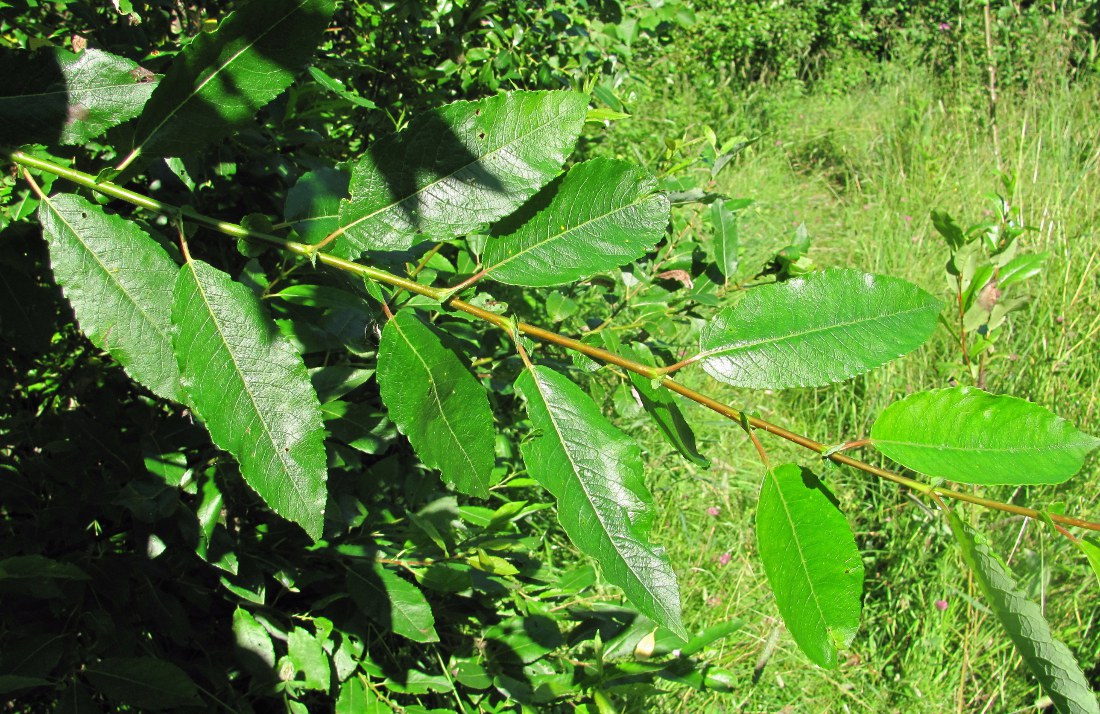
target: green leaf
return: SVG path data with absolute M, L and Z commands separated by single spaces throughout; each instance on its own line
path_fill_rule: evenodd
M 836 504 L 836 499 L 812 472 L 793 464 L 785 464 L 767 472 L 762 486 L 756 517 L 758 550 L 784 622 L 803 653 L 816 664 L 831 670 L 838 665 L 838 649 L 848 647 L 858 630 L 864 574 L 862 560 L 847 520 Z
M 335 714 L 390 714 L 393 710 L 381 702 L 359 677 L 353 676 L 341 685 L 339 695 L 335 705 Z
M 709 468 L 711 462 L 700 453 L 697 447 L 694 433 L 681 412 L 675 396 L 670 390 L 655 385 L 652 380 L 633 372 L 629 372 L 629 379 L 645 410 L 671 445 L 688 460 L 703 468 Z M 639 342 L 624 346 L 620 342 L 614 331 L 604 330 L 602 334 L 608 350 L 634 360 L 648 366 L 656 366 L 656 361 L 647 345 Z
M 287 642 L 288 656 L 295 669 L 304 674 L 304 685 L 306 689 L 325 691 L 329 689 L 331 677 L 331 671 L 328 657 L 323 648 L 321 640 L 312 633 L 300 627 L 295 627 L 288 635 Z
M 126 658 L 120 657 L 105 659 L 88 667 L 84 672 L 92 684 L 107 698 L 118 703 L 145 710 L 164 710 L 201 704 L 195 685 L 184 671 L 172 663 L 152 657 L 140 657 Z
M 434 616 L 429 604 L 418 587 L 375 561 L 368 566 L 359 563 L 348 569 L 346 584 L 349 592 L 362 611 L 381 625 L 388 628 L 397 634 L 419 643 L 438 642 L 439 638 L 434 627 Z
M 486 498 L 495 458 L 495 436 L 491 411 L 485 391 L 454 352 L 444 345 L 438 333 L 420 320 L 411 308 L 399 311 L 384 327 L 378 350 L 377 379 L 383 401 L 398 429 L 408 437 L 417 454 L 426 465 L 441 471 L 444 479 L 464 493 Z
M 1068 647 L 1054 637 L 1038 605 L 1027 599 L 1018 589 L 1009 571 L 999 557 L 991 550 L 983 537 L 977 533 L 952 510 L 948 515 L 951 527 L 958 542 L 963 559 L 973 572 L 988 603 L 1025 662 L 1061 714 L 1100 714 L 1100 708 L 1080 667 Z
M 257 674 L 262 674 L 265 669 L 269 677 L 274 670 L 276 663 L 276 656 L 269 632 L 255 618 L 251 613 L 244 609 L 239 608 L 234 611 L 232 621 L 232 626 L 239 658 L 245 667 Z
M 77 144 L 96 138 L 108 129 L 137 116 L 156 86 L 156 76 L 132 61 L 100 50 L 89 49 L 77 55 L 60 48 L 51 47 L 32 53 L 0 49 L 0 122 L 4 127 L 4 144 L 48 143 Z
M 777 388 L 819 386 L 857 376 L 917 348 L 932 336 L 942 304 L 919 287 L 895 278 L 867 274 L 852 270 L 830 270 L 750 290 L 739 303 L 723 310 L 701 332 L 702 365 L 713 378 L 731 385 L 755 388 Z
M 739 264 L 738 252 L 739 248 L 739 241 L 738 220 L 736 214 L 727 207 L 725 199 L 717 199 L 711 206 L 711 221 L 714 231 L 713 253 L 718 269 L 728 282 L 735 274 Z
M 1077 546 L 1084 554 L 1091 568 L 1100 582 L 1100 542 L 1092 538 L 1083 538 L 1076 542 Z
M 1015 397 L 994 395 L 972 387 L 955 387 L 916 393 L 891 405 L 880 414 L 871 429 L 871 442 L 881 453 L 906 467 L 927 475 L 971 484 L 1039 484 L 1064 482 L 1080 470 L 1088 454 L 1100 444 L 1100 439 L 1080 432 L 1069 423 L 1040 406 Z
M 304 174 L 288 192 L 285 204 L 284 215 L 286 221 L 292 223 L 294 228 L 306 243 L 318 243 L 338 227 L 340 202 L 348 196 L 349 176 L 346 172 L 331 168 L 324 168 Z
M 300 524 L 315 541 L 321 537 L 326 496 L 326 458 L 323 442 L 324 434 L 319 405 L 300 355 L 279 333 L 255 293 L 202 261 L 192 261 L 180 269 L 174 292 L 172 318 L 178 329 L 173 342 L 191 409 L 206 423 L 214 443 L 231 454 L 239 461 L 243 478 L 277 514 Z
M 513 92 L 474 102 L 457 102 L 415 117 L 404 131 L 378 140 L 354 167 L 350 187 L 351 198 L 341 205 L 340 224 L 344 231 L 331 252 L 344 257 L 355 257 L 367 250 L 401 250 L 411 246 L 420 232 L 442 240 L 464 234 L 514 211 L 558 173 L 573 148 L 584 122 L 588 100 L 584 94 L 561 92 Z
M 605 419 L 591 399 L 570 380 L 548 368 L 536 366 L 521 373 L 514 386 L 524 397 L 535 434 L 521 445 L 523 459 L 531 476 L 553 494 L 558 502 L 558 518 L 571 540 L 582 551 L 598 560 L 608 581 L 621 588 L 634 606 L 655 621 L 686 640 L 686 632 L 681 621 L 679 593 L 675 575 L 664 549 L 649 543 L 649 532 L 656 516 L 651 496 L 643 481 L 641 451 L 635 442 Z
M 120 217 L 106 214 L 102 208 L 76 195 L 62 194 L 43 201 L 38 210 L 38 218 L 48 241 L 54 275 L 72 305 L 81 329 L 96 346 L 109 352 L 126 370 L 130 376 L 163 398 L 180 401 L 179 374 L 171 343 L 172 328 L 170 306 L 164 297 L 175 281 L 178 268 L 165 250 L 135 224 Z
M 256 112 L 276 97 L 291 84 L 297 71 L 309 60 L 333 14 L 335 0 L 249 0 L 222 21 L 215 32 L 199 34 L 175 59 L 146 105 L 136 129 L 133 157 L 140 154 L 152 156 L 176 156 L 186 154 L 228 134 L 238 126 L 254 121 Z
M 669 215 L 668 198 L 656 192 L 656 181 L 642 169 L 628 162 L 610 159 L 596 159 L 573 166 L 560 180 L 551 184 L 532 200 L 542 208 L 510 234 L 488 241 L 483 258 L 487 275 L 496 281 L 516 285 L 538 287 L 567 284 L 633 261 L 651 250 L 664 234 Z

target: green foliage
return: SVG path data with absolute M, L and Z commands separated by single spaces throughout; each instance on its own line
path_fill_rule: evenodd
M 755 289 L 734 306 L 723 309 L 703 331 L 700 340 L 704 368 L 715 378 L 732 385 L 760 388 L 778 388 L 822 385 L 856 376 L 923 345 L 934 329 L 942 304 L 921 289 L 898 279 L 847 270 L 835 270 L 815 273 L 802 278 Z
M 953 511 L 949 513 L 949 521 L 964 560 L 976 576 L 986 600 L 1010 637 L 1022 658 L 1052 700 L 1058 711 L 1068 714 L 1094 714 L 1100 711 L 1097 700 L 1071 651 L 1053 636 L 1039 606 L 1027 599 L 1018 589 L 1007 568 L 997 555 L 990 550 L 984 539 Z
M 715 179 L 752 140 L 676 139 L 650 168 L 617 159 L 568 160 L 599 135 L 599 122 L 624 115 L 616 74 L 579 81 L 584 70 L 617 68 L 606 52 L 694 21 L 678 2 L 651 6 L 634 19 L 612 4 L 587 39 L 563 39 L 545 74 L 522 37 L 534 28 L 550 39 L 562 23 L 551 6 L 376 5 L 304 0 L 271 5 L 253 0 L 216 25 L 197 13 L 187 32 L 211 31 L 172 45 L 161 82 L 131 125 L 121 109 L 90 127 L 70 167 L 55 157 L 66 118 L 47 117 L 46 143 L 10 154 L 20 169 L 73 184 L 38 205 L 56 277 L 94 350 L 62 319 L 30 221 L 36 199 L 29 195 L 3 214 L 30 244 L 23 273 L 53 311 L 43 364 L 14 386 L 21 412 L 7 425 L 13 462 L 0 483 L 0 587 L 10 614 L 0 629 L 0 688 L 29 710 L 67 704 L 155 710 L 193 706 L 353 711 L 392 708 L 600 710 L 659 694 L 667 682 L 718 692 L 730 689 L 735 675 L 707 664 L 708 649 L 743 623 L 688 623 L 677 576 L 690 570 L 653 542 L 664 504 L 654 498 L 654 464 L 626 428 L 652 428 L 695 469 L 713 462 L 673 392 L 734 420 L 753 436 L 768 430 L 819 451 L 822 446 L 695 391 L 668 376 L 697 362 L 727 383 L 762 388 L 826 384 L 866 372 L 928 341 L 942 304 L 910 282 L 848 270 L 813 271 L 806 227 L 753 278 L 742 281 L 744 245 L 731 219 L 750 202 L 715 192 Z M 812 662 L 834 667 L 858 630 L 864 566 L 839 500 L 806 469 L 792 463 L 767 472 L 757 509 L 759 554 L 788 628 Z M 523 68 L 540 67 L 531 85 L 570 85 L 567 91 L 520 91 L 425 108 L 414 98 L 524 84 Z M 1001 283 L 1025 279 L 1039 269 L 1034 260 L 999 264 Z M 364 42 L 394 64 L 384 68 L 349 59 Z M 30 29 L 68 5 L 26 11 Z M 102 50 L 105 70 L 116 74 L 128 61 Z M 459 54 L 442 59 L 447 37 L 462 37 Z M 117 106 L 134 101 L 134 87 L 121 84 Z M 113 203 L 111 215 L 72 189 Z M 155 27 L 167 10 L 139 8 Z M 999 425 L 986 425 L 975 440 L 996 439 Z M 415 21 L 409 31 L 388 25 L 393 17 Z M 551 321 L 580 340 L 543 329 Z M 109 368 L 116 358 L 136 382 Z M 682 352 L 699 338 L 703 354 Z
M 871 442 L 885 455 L 909 468 L 927 475 L 966 483 L 1019 485 L 1063 482 L 1079 471 L 1089 453 L 1100 446 L 1100 439 L 1080 432 L 1069 423 L 1040 406 L 1015 397 L 990 394 L 970 387 L 957 387 L 917 393 L 888 407 L 881 413 L 871 429 Z
M 794 464 L 786 464 L 768 471 L 764 479 L 756 515 L 756 530 L 760 557 L 786 626 L 804 653 L 818 665 L 831 669 L 838 666 L 838 650 L 850 646 L 859 626 L 864 572 L 862 560 L 846 518 L 836 505 L 835 498 L 813 473 Z

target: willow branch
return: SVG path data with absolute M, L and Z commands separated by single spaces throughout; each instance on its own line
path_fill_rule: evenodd
M 512 320 L 453 297 L 453 291 L 424 285 L 373 267 L 320 252 L 313 246 L 257 231 L 155 200 L 111 183 L 98 182 L 93 175 L 56 165 L 18 151 L 10 156 L 18 164 L 57 175 L 77 184 L 155 212 L 199 223 L 225 235 L 264 243 L 331 267 L 439 301 L 449 307 L 476 317 L 505 331 L 511 336 L 516 331 L 532 338 L 584 354 L 589 357 L 653 379 L 659 379 L 663 386 L 737 423 L 761 430 L 820 454 L 834 462 L 892 482 L 937 500 L 945 497 L 1028 518 L 1043 518 L 1038 510 L 1006 503 L 924 483 L 836 452 L 826 454 L 828 446 L 757 417 L 749 415 L 690 388 L 666 376 L 668 368 L 655 368 L 537 326 Z M 1100 532 L 1100 523 L 1060 514 L 1046 514 L 1056 523 Z

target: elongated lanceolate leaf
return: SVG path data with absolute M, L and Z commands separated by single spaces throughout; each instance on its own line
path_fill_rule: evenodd
M 495 437 L 492 414 L 485 391 L 453 351 L 444 346 L 438 334 L 420 320 L 411 308 L 397 313 L 384 327 L 378 350 L 377 378 L 382 398 L 394 423 L 409 439 L 418 456 L 429 467 L 439 469 L 446 481 L 464 493 L 487 498 L 490 477 L 495 461 Z
M 184 671 L 171 662 L 151 657 L 118 657 L 105 659 L 89 666 L 83 674 L 108 699 L 140 710 L 151 711 L 174 710 L 189 706 L 202 706 L 196 686 Z
M 711 206 L 711 222 L 714 230 L 713 249 L 716 264 L 719 270 L 728 282 L 735 275 L 739 262 L 739 242 L 738 219 L 737 215 L 727 207 L 725 199 L 717 199 Z
M 214 443 L 237 458 L 244 479 L 278 515 L 300 524 L 314 540 L 321 537 L 326 496 L 326 459 L 320 408 L 302 359 L 269 318 L 258 298 L 246 287 L 231 280 L 228 275 L 198 260 L 181 267 L 174 291 L 172 318 L 178 328 L 173 341 L 190 407 L 206 424 Z
M 249 0 L 222 21 L 215 32 L 201 34 L 177 56 L 147 104 L 136 129 L 135 154 L 162 156 L 183 155 L 229 134 L 234 128 L 253 120 L 258 110 L 274 99 L 291 84 L 295 75 L 311 56 L 333 14 L 335 0 Z
M 513 212 L 558 173 L 573 149 L 584 122 L 588 101 L 585 95 L 573 92 L 513 92 L 474 102 L 457 102 L 416 117 L 404 131 L 384 138 L 372 145 L 353 169 L 349 200 L 341 205 L 340 222 L 343 232 L 331 250 L 339 256 L 355 257 L 367 250 L 401 250 L 411 246 L 420 232 L 441 240 L 461 235 Z
M 972 387 L 956 387 L 917 393 L 891 405 L 881 413 L 871 429 L 871 441 L 880 452 L 904 466 L 927 475 L 964 483 L 983 484 L 1039 484 L 1064 482 L 1080 470 L 1088 454 L 1100 444 L 1100 439 L 1080 432 L 1073 425 L 1040 406 L 1015 397 L 994 395 Z
M 156 86 L 157 77 L 131 60 L 92 48 L 76 55 L 61 48 L 44 48 L 35 53 L 0 49 L 0 126 L 4 127 L 0 144 L 19 145 L 32 142 L 70 144 L 83 143 L 98 136 L 110 128 L 137 116 Z
M 1090 689 L 1084 674 L 1068 647 L 1055 638 L 1038 605 L 1025 597 L 1018 589 L 1009 571 L 999 557 L 990 549 L 982 536 L 978 534 L 954 512 L 949 512 L 949 522 L 960 547 L 963 559 L 975 575 L 986 600 L 1027 665 L 1061 714 L 1100 714 L 1096 697 Z
M 75 195 L 61 194 L 43 201 L 38 210 L 38 218 L 49 244 L 52 267 L 57 281 L 72 305 L 81 329 L 96 346 L 109 352 L 126 370 L 130 376 L 163 398 L 180 401 L 179 373 L 172 347 L 171 308 L 167 296 L 175 282 L 178 268 L 165 250 L 135 224 L 120 217 L 106 214 L 101 207 Z
M 656 181 L 642 169 L 628 162 L 609 159 L 594 159 L 572 167 L 565 176 L 546 187 L 533 201 L 545 200 L 547 204 L 512 233 L 489 241 L 484 254 L 485 271 L 492 279 L 509 284 L 536 287 L 567 284 L 635 260 L 651 250 L 663 235 L 668 222 L 669 204 L 665 195 L 656 193 Z
M 838 650 L 849 645 L 859 626 L 864 571 L 862 561 L 847 520 L 838 508 L 834 497 L 813 473 L 794 464 L 785 464 L 769 472 L 764 479 L 756 515 L 757 536 L 759 553 L 784 622 L 802 651 L 816 664 L 831 669 L 838 665 Z
M 678 585 L 665 551 L 648 540 L 655 513 L 652 498 L 643 481 L 641 451 L 635 442 L 605 419 L 591 398 L 565 377 L 545 367 L 536 366 L 519 376 L 514 387 L 525 399 L 535 433 L 520 449 L 529 474 L 558 499 L 558 518 L 569 537 L 580 550 L 598 560 L 608 581 L 621 588 L 634 606 L 656 622 L 685 639 L 687 634 L 682 625 Z
M 819 386 L 855 377 L 919 347 L 933 334 L 942 304 L 919 287 L 899 279 L 862 273 L 854 270 L 830 270 L 751 290 L 739 303 L 723 310 L 702 330 L 701 345 L 704 369 L 717 380 L 736 386 L 756 388 L 778 388 Z
M 385 567 L 381 563 L 375 562 L 368 566 L 360 564 L 349 568 L 346 580 L 348 591 L 365 614 L 397 634 L 416 642 L 425 643 L 439 641 L 434 625 L 434 616 L 428 602 L 418 587 Z
M 290 222 L 305 242 L 318 244 L 338 226 L 338 214 L 341 200 L 347 197 L 349 177 L 346 172 L 331 167 L 305 173 L 288 192 L 284 212 L 285 219 Z

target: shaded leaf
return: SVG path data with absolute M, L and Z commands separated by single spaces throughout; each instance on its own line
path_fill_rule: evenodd
M 721 311 L 701 332 L 703 366 L 712 377 L 730 385 L 757 388 L 777 388 L 818 386 L 855 377 L 919 347 L 933 334 L 942 304 L 919 287 L 899 279 L 862 273 L 854 270 L 830 270 L 750 290 L 740 302 Z
M 426 465 L 440 470 L 445 480 L 464 493 L 486 497 L 495 456 L 492 414 L 485 391 L 453 351 L 447 348 L 436 331 L 421 321 L 412 309 L 405 309 L 398 312 L 384 327 L 378 349 L 377 379 L 383 401 L 399 430 L 408 437 L 417 454 Z
M 326 464 L 320 408 L 300 355 L 276 329 L 255 293 L 202 261 L 192 261 L 181 268 L 174 292 L 172 318 L 179 328 L 173 340 L 189 405 L 206 424 L 214 443 L 231 454 L 239 461 L 243 478 L 277 514 L 300 524 L 315 541 L 321 536 L 326 495 Z
M 347 580 L 348 590 L 362 611 L 383 626 L 402 636 L 419 643 L 435 642 L 440 641 L 434 626 L 434 616 L 430 606 L 418 587 L 384 567 L 381 563 L 374 562 L 369 565 L 358 564 L 348 569 Z
M 181 402 L 179 374 L 171 343 L 171 308 L 165 296 L 175 283 L 178 267 L 161 246 L 135 224 L 120 217 L 106 214 L 101 207 L 75 195 L 61 194 L 43 201 L 38 210 L 38 218 L 49 243 L 52 267 L 57 281 L 72 305 L 81 329 L 96 346 L 109 352 L 126 370 L 129 375 L 159 396 Z
M 656 622 L 686 640 L 686 632 L 681 621 L 679 593 L 675 575 L 663 549 L 649 542 L 649 532 L 656 514 L 651 497 L 643 481 L 641 451 L 635 442 L 605 419 L 591 399 L 570 380 L 548 368 L 536 366 L 521 373 L 514 386 L 524 397 L 535 434 L 520 447 L 529 473 L 558 499 L 558 519 L 577 548 L 598 560 L 608 581 L 622 589 L 633 605 Z
M 881 453 L 906 467 L 925 474 L 964 483 L 985 484 L 1025 484 L 1062 483 L 1080 470 L 1088 454 L 1100 444 L 1100 439 L 1080 432 L 1073 425 L 1040 406 L 1015 397 L 991 394 L 972 387 L 955 387 L 916 393 L 885 408 L 871 428 L 871 441 Z
M 242 608 L 238 608 L 233 612 L 232 626 L 239 658 L 244 666 L 254 673 L 262 675 L 266 672 L 269 676 L 273 674 L 276 663 L 276 656 L 269 632 L 255 618 L 251 613 Z
M 963 559 L 974 573 L 985 598 L 1019 653 L 1059 712 L 1063 714 L 1099 714 L 1100 709 L 1083 672 L 1068 647 L 1054 637 L 1038 605 L 1027 599 L 1018 589 L 1009 571 L 1001 560 L 988 546 L 986 540 L 952 510 L 948 515 L 952 530 L 959 544 Z
M 511 233 L 489 241 L 482 257 L 488 277 L 503 283 L 536 287 L 567 284 L 636 260 L 652 249 L 663 236 L 668 222 L 669 202 L 663 194 L 655 193 L 657 182 L 642 169 L 628 162 L 610 159 L 596 159 L 574 165 L 561 179 L 549 185 L 533 202 L 547 201 L 546 205 Z
M 85 675 L 98 691 L 112 701 L 141 709 L 157 711 L 201 704 L 195 685 L 184 671 L 172 663 L 152 657 L 140 657 L 126 658 L 120 657 L 105 659 L 88 667 L 85 671 Z
M 96 49 L 87 49 L 78 55 L 54 46 L 34 53 L 0 49 L 0 122 L 4 127 L 4 142 L 16 145 L 35 142 L 69 144 L 79 144 L 97 137 L 110 128 L 137 116 L 155 88 L 157 77 L 131 60 Z
M 222 20 L 215 32 L 199 34 L 175 59 L 149 100 L 137 125 L 133 155 L 174 156 L 185 154 L 227 135 L 236 127 L 253 121 L 257 112 L 290 85 L 296 73 L 312 54 L 333 13 L 335 0 L 250 0 Z
M 411 246 L 420 232 L 440 240 L 455 237 L 511 213 L 558 173 L 572 151 L 584 121 L 588 100 L 582 93 L 560 92 L 513 92 L 474 102 L 457 102 L 415 117 L 403 132 L 385 137 L 372 145 L 354 167 L 350 187 L 351 198 L 340 206 L 340 224 L 344 232 L 331 251 L 343 257 L 355 257 L 367 250 L 401 250 Z
M 349 176 L 346 172 L 332 168 L 323 168 L 303 175 L 287 194 L 284 211 L 284 219 L 290 223 L 306 243 L 318 243 L 338 227 L 340 202 L 348 196 Z
M 859 627 L 864 567 L 847 520 L 836 504 L 835 498 L 813 473 L 794 464 L 785 464 L 768 472 L 763 482 L 756 517 L 758 550 L 779 609 L 787 628 L 805 655 L 820 666 L 831 669 L 838 665 L 838 650 L 850 644 Z
M 1084 538 L 1077 541 L 1078 548 L 1084 553 L 1089 564 L 1096 577 L 1100 582 L 1100 542 L 1092 538 Z

